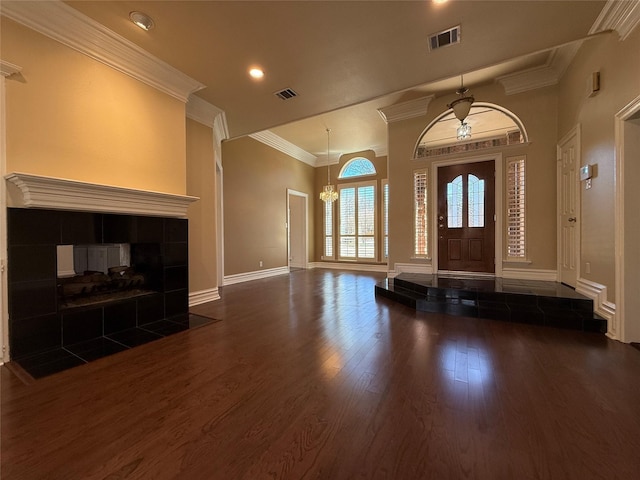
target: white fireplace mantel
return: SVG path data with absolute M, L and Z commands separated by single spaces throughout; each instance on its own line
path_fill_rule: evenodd
M 20 206 L 28 208 L 43 208 L 95 212 L 131 214 L 181 218 L 186 218 L 188 205 L 200 198 L 191 196 L 187 196 L 89 183 L 72 180 L 14 172 L 5 176 L 6 180 L 17 186 L 22 194 L 22 201 Z

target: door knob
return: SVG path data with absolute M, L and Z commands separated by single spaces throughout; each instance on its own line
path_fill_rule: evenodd
M 567 220 L 570 222 L 575 222 L 577 221 L 576 217 L 572 217 Z
M 443 219 L 445 218 L 441 215 L 437 218 L 441 221 L 445 220 Z
M 439 224 L 439 228 L 441 229 L 445 226 L 443 224 Z

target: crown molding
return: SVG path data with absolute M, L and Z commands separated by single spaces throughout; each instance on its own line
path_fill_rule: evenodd
M 550 65 L 544 65 L 543 66 L 530 68 L 513 74 L 504 75 L 496 78 L 496 81 L 500 83 L 503 87 L 506 95 L 512 95 L 557 84 L 559 80 L 557 73 Z
M 433 100 L 434 95 L 427 96 L 400 103 L 384 107 L 378 109 L 379 114 L 387 124 L 426 115 L 429 103 Z
M 628 0 L 624 1 L 616 0 L 608 0 L 589 32 L 589 34 L 594 34 L 610 30 L 614 30 L 618 32 L 621 41 L 625 40 L 634 29 L 640 22 L 640 0 Z
M 203 89 L 205 85 L 193 79 L 97 22 L 58 0 L 43 2 L 15 1 L 4 1 L 0 3 L 1 14 L 100 62 L 178 99 L 186 103 L 191 93 Z
M 503 87 L 506 95 L 511 95 L 541 88 L 558 84 L 584 41 L 580 40 L 552 50 L 544 65 L 523 70 L 522 71 L 497 77 L 496 81 L 500 83 Z
M 282 138 L 268 130 L 248 135 L 249 137 L 271 147 L 296 159 L 313 167 L 317 167 L 317 157 L 292 143 Z
M 181 218 L 186 218 L 188 205 L 200 198 L 180 195 L 118 187 L 22 173 L 11 173 L 4 178 L 18 187 L 22 194 L 22 206 L 28 208 L 46 208 L 79 211 L 134 214 Z
M 384 145 L 380 146 L 381 145 L 377 145 L 370 148 L 375 152 L 376 157 L 380 157 L 389 155 L 388 154 L 388 145 Z
M 8 77 L 15 74 L 20 73 L 22 69 L 21 67 L 5 61 L 1 60 L 0 61 L 0 75 L 4 77 Z
M 213 129 L 216 145 L 220 147 L 222 141 L 229 138 L 229 135 L 225 112 L 219 108 L 194 95 L 191 95 L 186 105 L 186 116 L 191 119 L 200 123 Z

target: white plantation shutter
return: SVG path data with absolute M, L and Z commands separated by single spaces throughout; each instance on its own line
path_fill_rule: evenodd
M 428 221 L 427 210 L 428 186 L 427 169 L 423 169 L 414 171 L 414 255 L 424 257 L 428 255 Z
M 384 180 L 382 184 L 382 189 L 383 191 L 382 195 L 383 222 L 383 258 L 386 259 L 388 258 L 388 250 L 389 246 L 388 244 L 389 228 L 388 221 L 389 199 L 389 188 L 388 181 Z
M 376 245 L 375 227 L 376 209 L 375 182 L 364 182 L 340 187 L 339 204 L 340 225 L 339 230 L 339 257 L 351 259 L 375 259 Z
M 324 202 L 324 232 L 325 238 L 324 253 L 324 257 L 329 259 L 333 258 L 333 206 L 334 202 Z
M 506 220 L 507 230 L 507 256 L 513 258 L 526 258 L 525 243 L 525 156 L 507 159 L 507 216 Z

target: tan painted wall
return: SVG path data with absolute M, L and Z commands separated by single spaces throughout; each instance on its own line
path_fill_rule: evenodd
M 2 16 L 1 23 L 1 59 L 22 67 L 21 78 L 12 78 L 6 81 L 7 172 L 21 172 L 117 186 L 179 194 L 186 194 L 185 141 L 185 107 L 184 103 Z
M 309 208 L 307 213 L 309 217 L 309 257 L 313 255 L 314 247 L 313 220 L 314 168 L 253 139 L 247 137 L 223 142 L 222 153 L 224 176 L 224 276 L 287 266 L 287 238 L 286 225 L 287 188 L 292 189 L 309 195 Z M 263 267 L 259 266 L 259 261 L 263 261 Z
M 595 166 L 595 176 L 590 190 L 581 189 L 581 277 L 606 286 L 608 301 L 615 301 L 615 260 L 614 227 L 615 193 L 615 172 L 614 117 L 617 112 L 640 94 L 640 29 L 636 29 L 624 42 L 620 42 L 617 33 L 601 35 L 584 43 L 560 84 L 558 136 L 562 136 L 577 124 L 581 125 L 581 165 L 590 164 Z M 586 94 L 587 77 L 594 71 L 601 71 L 601 90 L 596 96 L 588 98 Z M 592 273 L 586 273 L 585 265 L 589 261 Z M 626 177 L 626 185 L 634 185 L 633 179 Z
M 492 84 L 471 89 L 477 101 L 493 103 L 508 109 L 521 119 L 529 135 L 530 144 L 486 150 L 486 154 L 503 153 L 503 164 L 508 157 L 526 155 L 527 257 L 531 264 L 516 264 L 516 268 L 556 270 L 556 134 L 557 96 L 555 88 L 546 88 L 530 92 L 507 96 L 500 84 Z M 394 270 L 394 263 L 431 264 L 430 260 L 412 259 L 413 249 L 413 170 L 420 168 L 430 168 L 433 161 L 458 158 L 481 160 L 482 154 L 475 152 L 457 156 L 438 157 L 434 160 L 413 160 L 413 150 L 422 133 L 431 121 L 447 109 L 446 104 L 452 100 L 454 94 L 433 99 L 425 116 L 389 124 L 389 168 L 390 202 L 389 224 L 390 230 L 390 270 Z M 432 217 L 430 226 L 436 225 Z M 514 264 L 503 264 L 506 268 Z
M 381 188 L 382 180 L 387 179 L 387 156 L 376 157 L 375 152 L 371 150 L 360 151 L 341 155 L 338 163 L 330 166 L 330 174 L 331 182 L 336 189 L 341 183 L 351 183 L 361 181 L 376 180 L 376 188 L 377 204 L 381 207 L 381 198 L 382 192 Z M 315 191 L 313 198 L 315 217 L 315 229 L 316 235 L 315 244 L 317 247 L 315 252 L 314 261 L 322 261 L 324 246 L 324 204 L 319 198 L 319 194 L 327 183 L 327 168 L 325 164 L 315 169 Z M 371 161 L 376 169 L 377 175 L 374 177 L 365 177 L 358 179 L 338 180 L 338 176 L 340 171 L 347 162 L 356 157 L 362 157 Z M 337 232 L 338 220 L 337 205 L 334 204 L 333 216 L 334 222 L 334 233 Z M 382 237 L 378 236 L 378 256 L 382 260 Z M 336 262 L 338 253 L 337 235 L 334 235 L 334 251 L 336 260 L 328 260 Z M 378 230 L 380 231 L 382 224 L 382 209 L 378 208 L 379 217 L 377 218 Z
M 196 292 L 212 289 L 218 286 L 217 276 L 216 239 L 216 172 L 212 129 L 193 120 L 187 118 L 186 123 L 187 188 L 187 194 L 201 198 L 190 205 L 188 210 L 189 228 L 189 286 L 190 292 Z

